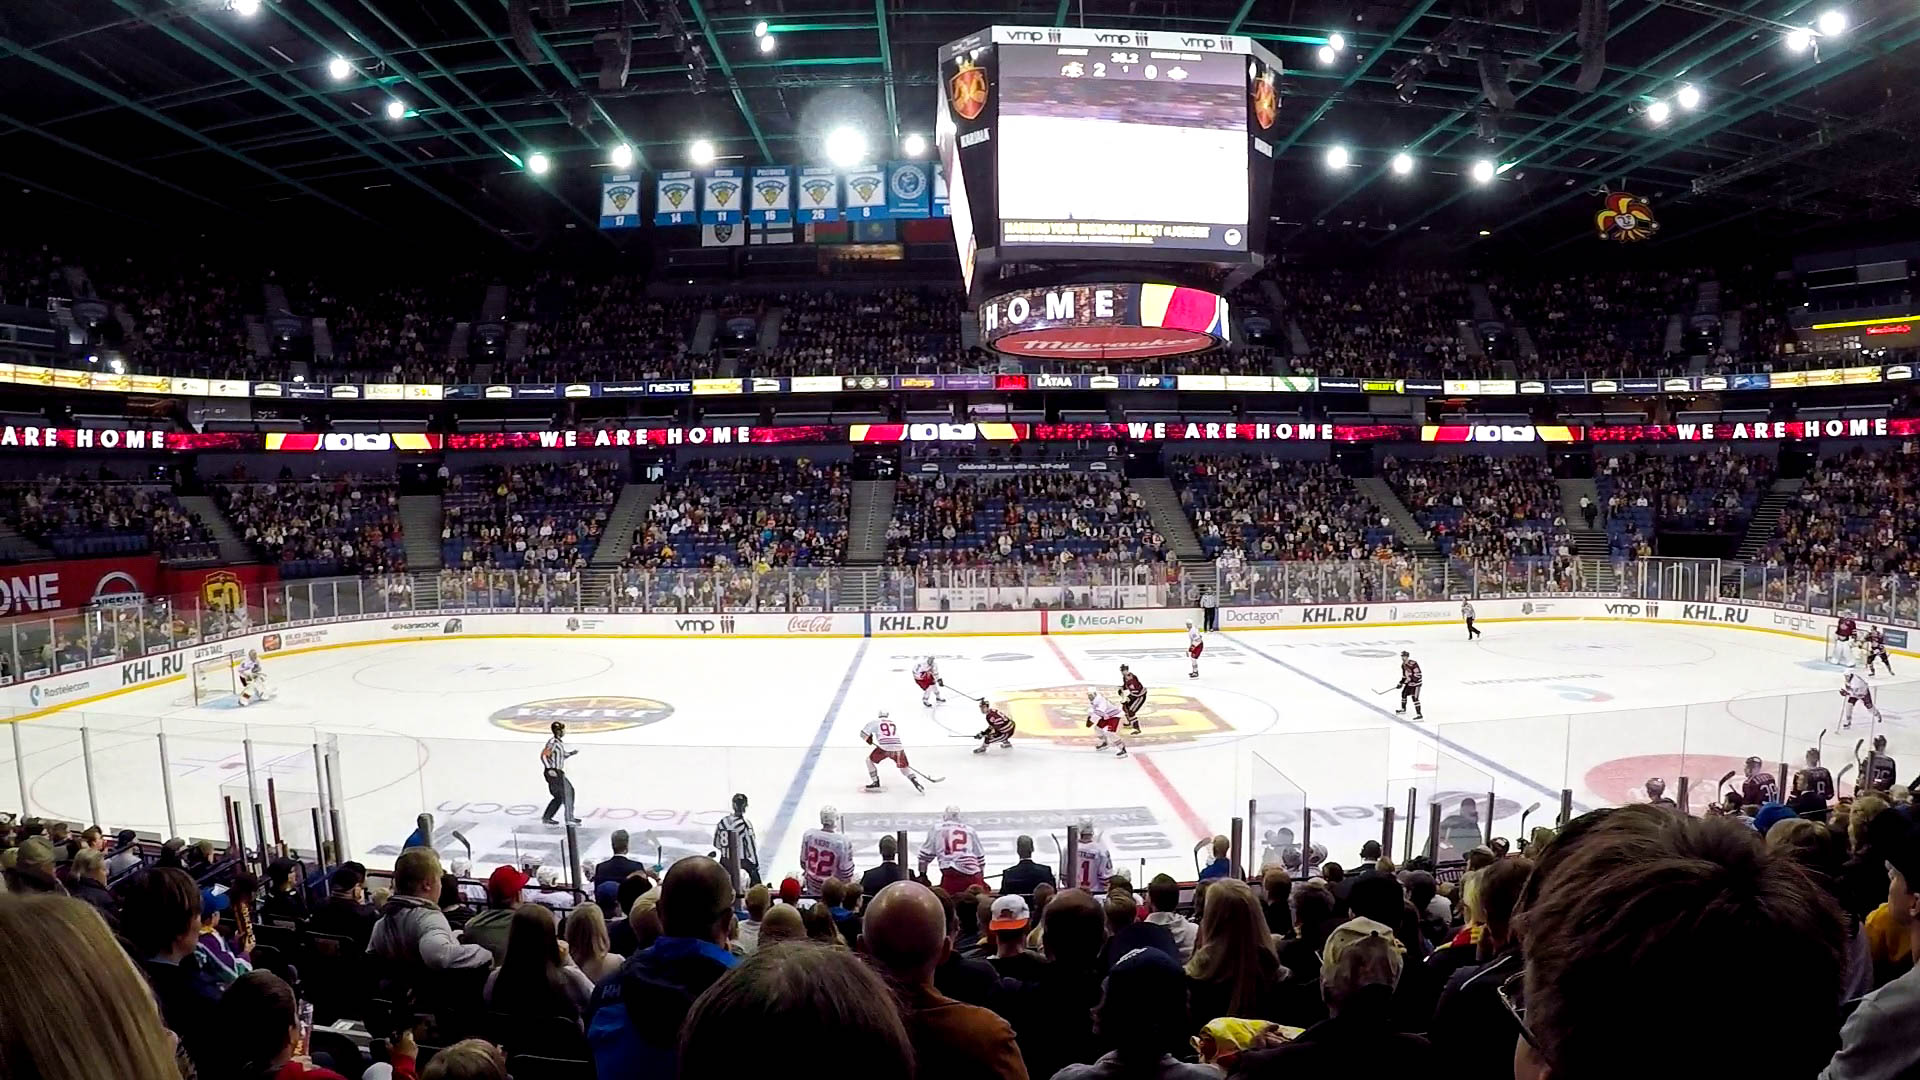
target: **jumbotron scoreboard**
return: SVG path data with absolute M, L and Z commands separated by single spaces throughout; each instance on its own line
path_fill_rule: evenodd
M 1060 277 L 1113 276 L 1113 269 L 1186 266 L 1193 270 L 1252 269 L 1263 261 L 1280 102 L 1281 65 L 1263 46 L 1243 36 L 1196 32 L 993 26 L 940 49 L 940 98 L 936 130 L 963 277 L 976 302 L 1037 268 Z M 1004 317 L 1006 305 L 982 304 Z

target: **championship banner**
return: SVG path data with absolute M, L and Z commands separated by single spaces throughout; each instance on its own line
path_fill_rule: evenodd
M 887 188 L 885 170 L 877 166 L 864 166 L 847 170 L 844 176 L 846 219 L 851 220 L 864 220 L 885 219 L 887 215 Z
M 841 220 L 839 193 L 839 180 L 836 171 L 830 168 L 810 167 L 801 169 L 797 186 L 797 219 L 808 224 L 834 222 Z
M 932 188 L 926 163 L 908 161 L 891 163 L 888 167 L 887 194 L 887 216 L 897 219 L 926 218 L 930 216 L 930 197 Z
M 742 246 L 746 243 L 747 227 L 739 224 L 719 224 L 717 225 L 703 225 L 701 231 L 701 246 L 706 247 Z
M 743 221 L 744 183 L 741 169 L 737 167 L 720 167 L 708 171 L 703 181 L 700 220 L 703 225 L 737 224 Z
M 932 218 L 947 218 L 951 216 L 948 185 L 942 162 L 934 161 L 932 165 L 932 175 L 933 187 L 931 205 Z
M 695 225 L 699 219 L 696 204 L 697 189 L 694 174 L 687 170 L 669 170 L 659 174 L 656 187 L 657 197 L 654 224 L 658 226 Z
M 756 166 L 752 170 L 749 194 L 749 222 L 760 225 L 789 225 L 793 220 L 792 205 L 792 170 L 784 166 Z
M 638 186 L 631 175 L 614 173 L 602 182 L 602 195 L 599 222 L 602 229 L 636 228 L 641 224 L 638 202 Z

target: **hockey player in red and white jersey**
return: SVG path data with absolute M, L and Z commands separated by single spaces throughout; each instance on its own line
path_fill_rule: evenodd
M 866 763 L 871 782 L 864 789 L 873 793 L 881 790 L 877 764 L 890 759 L 916 789 L 923 793 L 925 789 L 911 768 L 896 724 L 891 721 L 887 712 L 882 711 L 862 728 L 861 736 L 872 747 Z
M 1104 841 L 1096 837 L 1092 821 L 1083 819 L 1077 826 L 1078 834 L 1074 865 L 1069 868 L 1071 875 L 1070 887 L 1084 889 L 1099 897 L 1106 894 L 1113 872 L 1113 862 L 1111 853 Z
M 1086 723 L 1090 727 L 1098 727 L 1099 741 L 1094 749 L 1105 752 L 1109 745 L 1109 733 L 1119 745 L 1118 757 L 1127 757 L 1128 749 L 1119 728 L 1124 715 L 1121 709 L 1097 690 L 1088 689 L 1089 714 Z
M 1198 661 L 1204 649 L 1204 642 L 1202 632 L 1195 628 L 1192 622 L 1188 621 L 1185 625 L 1189 645 L 1188 652 L 1190 659 L 1190 678 L 1198 678 Z
M 944 697 L 941 691 L 943 684 L 933 657 L 928 656 L 917 662 L 912 671 L 914 682 L 922 691 L 923 706 L 931 708 L 935 703 L 944 703 Z
M 1842 729 L 1850 728 L 1855 704 L 1863 704 L 1877 724 L 1885 722 L 1874 700 L 1872 690 L 1866 681 L 1856 670 L 1845 675 L 1840 693 L 1845 701 L 1842 717 Z
M 837 831 L 838 812 L 833 806 L 823 806 L 820 811 L 820 826 L 806 831 L 802 838 L 801 857 L 804 892 L 817 895 L 829 879 L 852 881 L 854 874 L 853 848 L 851 840 Z
M 919 851 L 919 874 L 924 877 L 929 865 L 937 863 L 941 872 L 939 886 L 955 897 L 962 897 L 970 886 L 977 885 L 986 888 L 984 872 L 984 848 L 976 831 L 961 819 L 959 806 L 949 805 L 944 810 L 941 822 L 929 832 Z
M 975 736 L 982 740 L 981 745 L 973 749 L 974 754 L 983 754 L 996 743 L 1004 749 L 1011 749 L 1011 738 L 1015 732 L 1015 723 L 1003 710 L 982 698 L 979 702 L 980 711 L 987 727 Z

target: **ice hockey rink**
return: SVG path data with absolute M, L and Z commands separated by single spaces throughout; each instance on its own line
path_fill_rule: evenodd
M 1495 835 L 1517 836 L 1523 811 L 1549 824 L 1566 787 L 1578 809 L 1636 799 L 1647 777 L 1690 778 L 1695 812 L 1748 754 L 1795 767 L 1817 742 L 1836 776 L 1875 727 L 1864 709 L 1841 731 L 1840 669 L 1821 659 L 1819 642 L 1756 631 L 1621 621 L 1489 623 L 1472 643 L 1458 626 L 1242 631 L 1209 635 L 1199 679 L 1188 679 L 1183 633 L 809 639 L 429 639 L 270 658 L 274 699 L 252 706 L 185 704 L 178 681 L 15 724 L 0 785 L 24 777 L 29 812 L 166 833 L 169 795 L 179 836 L 223 836 L 222 795 L 269 802 L 245 784 L 250 751 L 256 776 L 272 776 L 284 838 L 309 850 L 320 788 L 313 747 L 333 747 L 349 853 L 373 866 L 388 865 L 421 809 L 437 816 L 436 844 L 448 858 L 465 854 L 453 831 L 472 843 L 475 868 L 512 860 L 561 865 L 561 831 L 538 822 L 547 799 L 537 757 L 551 719 L 567 719 L 585 857 L 605 856 L 612 830 L 630 830 L 636 854 L 649 859 L 710 851 L 714 825 L 736 791 L 749 795 L 766 874 L 797 869 L 800 836 L 832 805 L 869 866 L 879 836 L 904 829 L 915 846 L 950 803 L 983 833 L 991 871 L 1011 863 L 1017 835 L 1032 834 L 1045 861 L 1074 820 L 1092 819 L 1122 869 L 1192 878 L 1195 845 L 1258 805 L 1255 837 L 1295 828 L 1310 806 L 1312 841 L 1349 864 L 1363 841 L 1381 835 L 1382 807 L 1417 805 L 1419 845 L 1433 800 L 1448 814 L 1492 791 Z M 1114 688 L 1127 662 L 1152 691 L 1129 758 L 1096 752 L 1085 722 L 1085 687 Z M 1905 771 L 1920 763 L 1918 661 L 1895 654 L 1901 675 L 1874 679 L 1890 749 Z M 901 725 L 913 766 L 938 781 L 920 795 L 887 763 L 881 792 L 868 794 L 860 727 L 882 709 Z M 1020 725 L 1013 748 L 972 754 L 980 714 L 963 692 L 999 701 Z M 1395 715 L 1398 656 L 1405 649 L 1424 665 L 1426 719 Z M 948 687 L 946 704 L 925 710 L 908 671 L 924 655 L 935 656 Z M 166 733 L 168 775 L 160 771 L 159 731 Z

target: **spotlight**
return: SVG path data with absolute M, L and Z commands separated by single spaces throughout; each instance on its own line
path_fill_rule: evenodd
M 1813 42 L 1814 36 L 1811 30 L 1803 28 L 1788 33 L 1785 38 L 1785 44 L 1790 51 L 1797 53 L 1805 52 L 1810 48 Z
M 125 364 L 122 359 L 117 358 L 109 361 L 109 368 L 115 374 L 124 374 L 126 370 Z
M 776 44 L 775 36 L 769 35 L 758 38 L 759 51 L 764 54 L 771 53 L 775 50 Z
M 1490 230 L 1482 228 L 1478 231 L 1478 235 L 1482 237 L 1487 237 L 1491 235 Z
M 1495 164 L 1489 159 L 1479 159 L 1474 162 L 1471 172 L 1472 178 L 1478 183 L 1485 184 L 1490 182 L 1495 174 Z
M 926 151 L 926 141 L 923 135 L 916 133 L 910 133 L 905 138 L 903 144 L 903 150 L 908 157 L 918 157 Z
M 406 115 L 406 105 L 398 99 L 388 101 L 386 108 L 386 114 L 390 120 L 400 120 Z
M 1346 48 L 1346 40 L 1343 34 L 1336 32 L 1329 35 L 1327 42 L 1328 46 L 1337 52 L 1342 51 Z
M 689 146 L 689 159 L 695 166 L 704 166 L 709 164 L 715 159 L 716 153 L 713 143 L 705 139 L 696 139 Z
M 765 21 L 759 21 L 755 23 L 754 34 L 757 38 L 763 38 L 767 36 L 769 32 L 769 24 Z
M 611 162 L 616 168 L 625 169 L 631 167 L 634 159 L 634 155 L 631 146 L 623 142 L 615 146 L 611 152 Z
M 1664 100 L 1655 100 L 1646 107 L 1645 114 L 1648 120 L 1655 125 L 1664 123 L 1671 114 L 1671 106 Z
M 1697 108 L 1701 101 L 1701 94 L 1699 90 L 1690 84 L 1683 84 L 1677 91 L 1675 97 L 1676 102 L 1684 109 L 1691 110 Z
M 352 68 L 348 61 L 341 57 L 335 56 L 329 60 L 327 67 L 328 74 L 335 81 L 342 81 L 348 78 L 352 72 Z
M 825 151 L 831 163 L 841 167 L 848 167 L 864 163 L 868 151 L 866 136 L 855 128 L 843 126 L 830 131 L 825 141 Z
M 547 174 L 551 167 L 551 161 L 546 154 L 539 152 L 534 152 L 527 159 L 527 169 L 537 176 Z
M 1847 15 L 1839 9 L 1829 9 L 1818 16 L 1816 26 L 1821 36 L 1834 37 L 1843 33 L 1847 30 L 1849 23 Z
M 1395 154 L 1391 161 L 1391 170 L 1397 175 L 1404 176 L 1410 174 L 1413 169 L 1414 163 L 1413 158 L 1408 153 L 1403 152 Z
M 261 9 L 261 0 L 231 0 L 230 8 L 238 15 L 249 18 L 258 14 Z
M 1320 64 L 1324 66 L 1333 64 L 1335 62 L 1337 55 L 1336 51 L 1329 45 L 1323 45 L 1318 49 L 1317 54 Z
M 1326 150 L 1325 161 L 1328 168 L 1337 170 L 1346 168 L 1350 162 L 1349 150 L 1343 145 L 1335 145 Z

